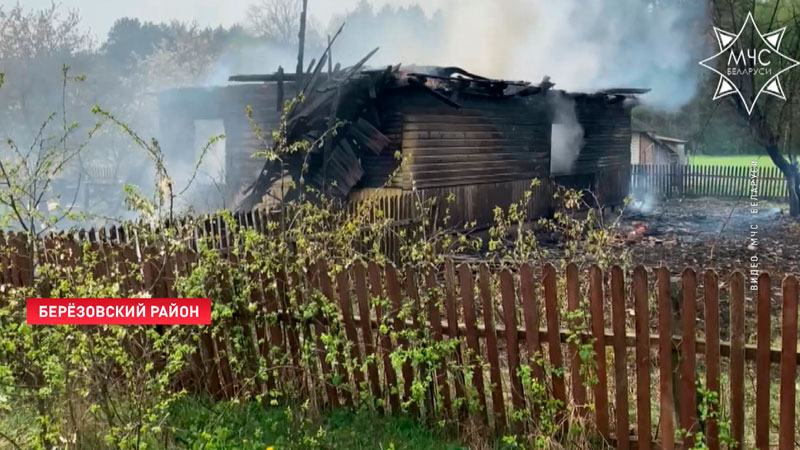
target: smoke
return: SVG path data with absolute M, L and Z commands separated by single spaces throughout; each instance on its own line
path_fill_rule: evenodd
M 457 65 L 473 72 L 492 77 L 536 81 L 548 74 L 561 90 L 589 90 L 616 87 L 649 87 L 653 91 L 642 98 L 644 103 L 660 109 L 673 110 L 685 104 L 695 95 L 699 72 L 697 62 L 705 44 L 704 33 L 708 30 L 703 2 L 679 0 L 566 0 L 557 2 L 541 0 L 448 0 L 441 9 L 428 18 L 419 7 L 392 9 L 388 7 L 376 12 L 364 4 L 344 18 L 347 23 L 345 35 L 334 51 L 334 58 L 347 58 L 351 64 L 372 48 L 380 46 L 382 51 L 370 62 L 376 66 L 397 63 L 427 65 Z
M 550 92 L 548 96 L 548 103 L 552 106 L 553 116 L 551 134 L 551 173 L 555 175 L 568 173 L 579 154 L 583 144 L 584 131 L 577 118 L 574 99 L 568 98 L 557 92 Z

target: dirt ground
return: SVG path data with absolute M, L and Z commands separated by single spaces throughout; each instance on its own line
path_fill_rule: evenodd
M 752 213 L 749 199 L 727 200 L 712 198 L 676 199 L 659 202 L 648 202 L 634 201 L 626 207 L 620 222 L 620 243 L 633 252 L 633 261 L 650 266 L 667 266 L 674 272 L 688 266 L 698 269 L 713 267 L 722 275 L 738 270 L 746 273 L 750 268 L 751 258 L 757 257 L 760 270 L 765 270 L 775 275 L 800 273 L 800 221 L 791 219 L 788 215 L 788 207 L 784 204 L 760 202 L 757 213 Z M 756 231 L 757 245 L 751 245 L 751 231 Z

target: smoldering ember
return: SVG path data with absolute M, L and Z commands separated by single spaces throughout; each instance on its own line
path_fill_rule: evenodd
M 800 5 L 797 0 L 753 2 L 713 0 L 524 1 L 247 0 L 253 3 L 176 0 L 164 7 L 78 0 L 35 6 L 0 1 L 0 449 L 454 449 L 795 449 L 800 439 L 797 410 L 800 237 L 799 109 Z M 737 60 L 733 70 L 724 55 L 761 55 Z

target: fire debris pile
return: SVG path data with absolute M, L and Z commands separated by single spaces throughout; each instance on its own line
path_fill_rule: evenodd
M 292 196 L 286 190 L 287 180 L 298 181 L 302 178 L 309 186 L 332 197 L 346 198 L 365 174 L 360 160 L 367 155 L 381 155 L 392 139 L 382 132 L 381 115 L 377 104 L 383 94 L 389 91 L 411 87 L 418 88 L 448 107 L 459 110 L 459 96 L 499 98 L 540 94 L 554 85 L 546 78 L 537 86 L 528 82 L 491 79 L 476 75 L 456 67 L 411 67 L 403 69 L 398 65 L 379 70 L 361 69 L 374 50 L 353 67 L 342 70 L 338 68 L 330 73 L 322 73 L 321 69 L 325 62 L 324 56 L 309 75 L 301 91 L 303 97 L 286 115 L 285 139 L 289 144 L 304 141 L 309 145 L 309 155 L 298 152 L 286 155 L 266 163 L 257 180 L 245 193 L 246 197 L 239 206 L 242 210 L 261 205 L 268 208 Z M 255 81 L 247 76 L 232 76 L 230 81 Z M 260 76 L 259 81 L 268 79 Z

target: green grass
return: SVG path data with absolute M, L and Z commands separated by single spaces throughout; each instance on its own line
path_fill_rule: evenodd
M 689 163 L 693 165 L 708 165 L 731 166 L 749 166 L 752 161 L 757 161 L 759 167 L 774 167 L 774 164 L 768 155 L 745 155 L 723 156 L 699 155 L 693 155 L 689 157 Z
M 290 420 L 291 414 L 285 407 L 264 407 L 254 403 L 248 404 L 218 403 L 212 406 L 209 402 L 186 398 L 174 406 L 171 426 L 175 427 L 172 440 L 177 448 L 263 450 L 273 446 L 275 450 L 309 448 L 332 449 L 390 449 L 451 450 L 467 448 L 441 432 L 432 431 L 408 416 L 383 417 L 373 412 L 356 412 L 345 410 L 337 410 L 330 412 L 314 423 L 300 423 Z
M 372 411 L 357 412 L 341 409 L 328 412 L 313 422 L 290 419 L 302 415 L 292 414 L 286 407 L 268 407 L 257 403 L 221 402 L 213 403 L 208 400 L 186 397 L 172 405 L 169 418 L 157 440 L 151 438 L 145 439 L 149 450 L 265 450 L 271 447 L 276 450 L 322 449 L 339 450 L 361 449 L 406 450 L 459 450 L 467 448 L 445 430 L 433 429 L 408 416 L 400 415 L 386 417 Z M 30 448 L 36 428 L 30 425 L 36 421 L 35 413 L 29 406 L 13 407 L 10 414 L 0 411 L 0 432 L 9 436 L 23 448 Z M 84 448 L 104 448 L 102 442 L 104 431 L 87 424 L 81 439 Z M 14 448 L 0 436 L 0 449 Z

